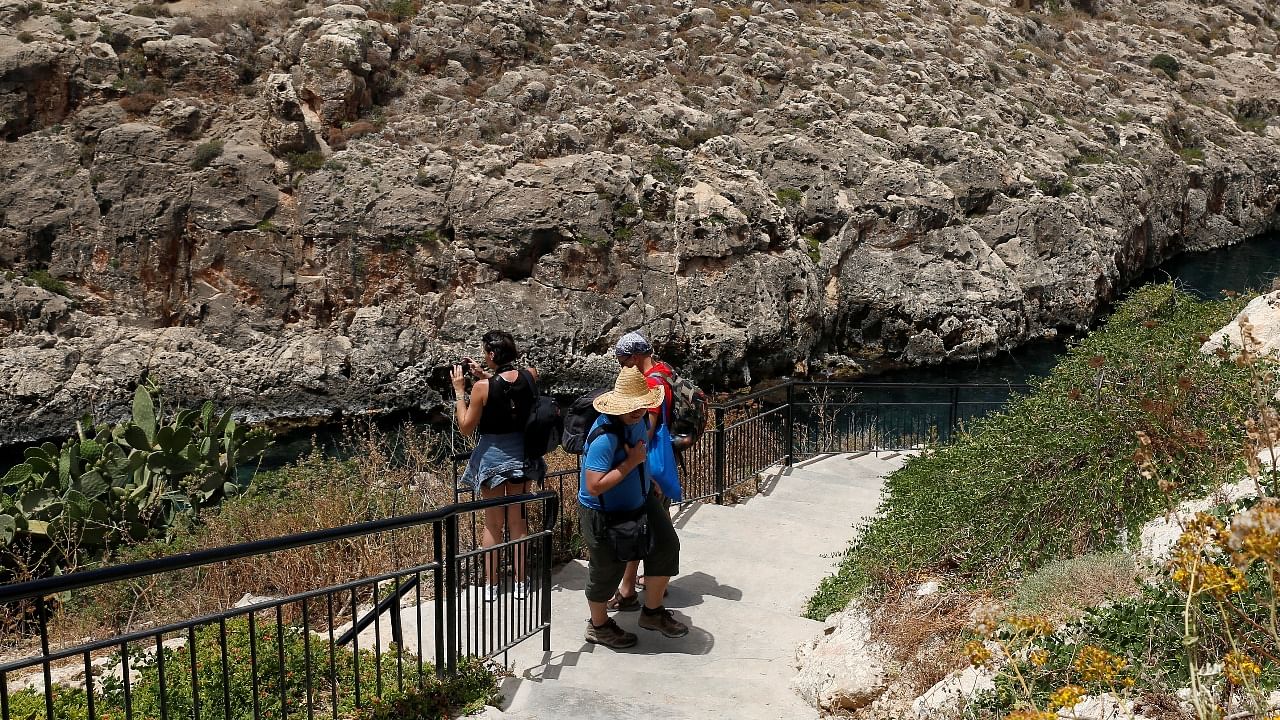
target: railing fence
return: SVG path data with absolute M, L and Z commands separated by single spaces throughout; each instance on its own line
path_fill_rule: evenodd
M 468 488 L 455 491 L 456 503 L 437 510 L 0 587 L 0 617 L 20 619 L 0 657 L 0 720 L 134 718 L 335 718 L 457 671 L 464 657 L 493 658 L 539 633 L 550 651 L 551 577 L 553 563 L 581 555 L 577 526 L 578 458 L 561 458 L 534 493 L 484 500 L 471 498 Z M 1003 406 L 1020 385 L 921 385 L 789 382 L 714 404 L 705 433 L 680 458 L 685 502 L 724 502 L 768 467 L 792 464 L 824 453 L 907 449 L 951 441 L 968 420 Z M 54 638 L 49 623 L 60 602 L 76 602 L 75 593 L 134 581 L 125 596 L 138 597 L 140 582 L 153 597 L 169 592 L 195 592 L 222 568 L 241 562 L 267 563 L 303 548 L 340 563 L 351 543 L 375 540 L 408 547 L 402 566 L 276 598 L 247 596 L 236 606 L 174 621 L 152 604 L 151 617 L 104 640 Z M 518 506 L 530 525 L 528 536 L 480 547 L 483 511 Z M 486 598 L 486 579 L 498 575 L 497 599 Z M 465 454 L 452 457 L 454 487 Z M 195 579 L 173 580 L 174 573 L 197 573 Z M 518 576 L 526 577 L 522 594 L 516 586 Z

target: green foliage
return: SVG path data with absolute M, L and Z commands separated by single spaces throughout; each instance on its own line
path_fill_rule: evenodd
M 640 207 L 634 203 L 626 202 L 619 206 L 616 212 L 617 217 L 626 218 L 626 219 L 637 218 L 641 216 L 642 212 Z
M 821 241 L 815 236 L 806 234 L 803 238 L 807 247 L 807 253 L 811 260 L 816 264 L 820 263 L 821 257 Z
M 584 246 L 591 249 L 601 249 L 609 247 L 612 242 L 612 238 L 608 236 L 599 236 L 585 235 L 578 240 Z
M 41 269 L 30 272 L 26 277 L 27 281 L 47 291 L 64 296 L 69 296 L 69 288 L 66 283 L 56 278 L 47 270 Z
M 682 167 L 661 154 L 653 156 L 650 162 L 650 173 L 658 180 L 669 185 L 677 185 L 684 176 L 684 171 Z
M 34 34 L 29 31 L 20 31 L 17 35 L 17 39 L 22 43 L 28 43 L 33 42 L 35 38 Z
M 324 161 L 324 157 L 319 151 L 309 151 L 300 153 L 292 153 L 287 156 L 287 160 L 291 171 L 295 172 L 300 171 L 312 171 L 320 169 L 323 165 Z
M 790 205 L 798 205 L 804 200 L 805 196 L 803 192 L 795 188 L 783 187 L 774 192 L 779 203 L 785 206 Z
M 129 8 L 129 14 L 142 18 L 153 18 L 160 14 L 161 8 L 157 8 L 157 6 L 150 3 L 139 3 Z
M 1152 57 L 1150 64 L 1151 68 L 1162 71 L 1171 79 L 1176 79 L 1178 73 L 1181 69 L 1180 63 L 1172 56 L 1164 53 L 1160 53 Z
M 496 678 L 480 661 L 469 658 L 459 662 L 455 676 L 438 679 L 430 663 L 418 663 L 416 652 L 384 650 L 379 660 L 370 649 L 355 653 L 345 647 L 335 647 L 332 658 L 327 638 L 259 619 L 251 638 L 248 618 L 236 618 L 226 622 L 227 656 L 225 685 L 219 625 L 206 625 L 196 632 L 195 683 L 192 679 L 190 649 L 183 647 L 163 649 L 164 685 L 160 685 L 160 663 L 154 653 L 135 649 L 129 657 L 131 717 L 160 717 L 161 699 L 168 717 L 194 717 L 193 685 L 197 690 L 201 717 L 221 718 L 224 687 L 233 713 L 227 720 L 247 720 L 256 717 L 307 717 L 307 678 L 311 677 L 311 699 L 316 716 L 332 715 L 335 693 L 340 717 L 367 720 L 446 718 L 477 711 L 497 698 Z M 102 676 L 94 704 L 98 719 L 125 717 L 125 686 L 114 672 Z M 87 695 L 82 689 L 55 685 L 55 717 L 59 720 L 87 720 Z M 43 720 L 45 714 L 43 694 L 24 689 L 10 695 L 10 717 Z M 354 704 L 357 674 L 362 697 L 360 709 Z M 256 677 L 251 659 L 256 655 Z M 376 697 L 380 677 L 382 693 Z
M 392 17 L 396 21 L 401 21 L 410 19 L 416 16 L 420 8 L 421 4 L 420 0 L 383 0 L 380 4 L 382 10 Z
M 1178 150 L 1179 155 L 1185 162 L 1192 163 L 1202 163 L 1205 157 L 1203 149 L 1198 147 L 1184 147 Z
M 24 450 L 25 461 L 11 468 L 0 481 L 0 573 L 11 574 L 15 567 L 24 567 L 41 576 L 76 567 L 85 556 L 96 556 L 127 540 L 164 536 L 180 517 L 190 517 L 240 490 L 235 478 L 238 465 L 259 458 L 272 441 L 269 431 L 253 430 L 232 420 L 230 409 L 218 415 L 209 401 L 198 411 L 180 409 L 167 415 L 156 405 L 150 389 L 140 386 L 134 396 L 131 421 L 112 426 L 104 423 L 93 426 L 88 416 L 77 424 L 77 435 L 58 446 L 50 442 Z
M 201 144 L 196 147 L 195 154 L 191 162 L 191 168 L 197 170 L 205 168 L 221 155 L 223 151 L 224 143 L 220 140 L 213 140 Z
M 862 528 L 836 575 L 824 581 L 808 604 L 809 617 L 824 617 L 871 584 L 943 569 L 981 581 L 1024 574 L 1052 560 L 1113 546 L 1121 532 L 1136 533 L 1140 524 L 1165 508 L 1168 498 L 1153 479 L 1142 475 L 1135 459 L 1141 431 L 1150 444 L 1144 448 L 1161 462 L 1176 493 L 1196 494 L 1241 472 L 1236 429 L 1245 424 L 1250 408 L 1249 370 L 1203 356 L 1198 350 L 1204 336 L 1229 322 L 1244 304 L 1242 299 L 1202 302 L 1170 285 L 1152 285 L 1136 290 L 1104 325 L 1072 347 L 1048 378 L 1034 382 L 1030 395 L 1015 398 L 1004 412 L 976 422 L 951 445 L 913 459 L 887 479 L 878 517 Z
M 263 220 L 256 225 L 256 229 L 261 232 L 276 232 L 277 228 L 271 220 Z

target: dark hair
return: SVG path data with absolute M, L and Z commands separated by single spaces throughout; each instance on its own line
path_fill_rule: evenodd
M 513 336 L 509 333 L 498 330 L 491 330 L 482 337 L 483 346 L 485 350 L 494 353 L 494 362 L 500 366 L 514 361 L 517 357 L 518 353 Z

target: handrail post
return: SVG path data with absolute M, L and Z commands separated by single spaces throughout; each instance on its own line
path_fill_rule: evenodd
M 714 417 L 716 436 L 714 452 L 714 468 L 715 504 L 723 504 L 727 465 L 726 448 L 725 409 L 718 406 L 715 410 Z
M 434 622 L 435 670 L 438 677 L 445 677 L 445 633 L 444 612 L 441 607 L 440 601 L 450 596 L 445 590 L 446 584 L 446 566 L 444 540 L 444 523 L 436 520 L 433 524 L 433 553 L 436 566 L 433 579 L 434 598 L 437 600 L 434 609 Z
M 948 441 L 953 438 L 958 422 L 959 390 L 959 385 L 952 385 L 950 389 L 950 401 L 948 431 L 947 437 Z
M 552 574 L 555 528 L 559 523 L 559 498 L 544 500 L 544 517 L 551 519 L 546 528 L 551 531 L 545 533 L 543 540 L 541 583 L 541 623 L 545 625 L 543 632 L 543 652 L 551 652 L 552 584 Z
M 795 380 L 789 380 L 786 387 L 786 420 L 785 424 L 786 428 L 786 457 L 785 466 L 790 467 L 794 465 L 796 461 L 795 455 L 794 428 L 795 400 L 794 390 L 795 384 Z
M 457 515 L 451 515 L 445 519 L 445 549 L 444 556 L 445 586 L 445 611 L 446 639 L 445 658 L 446 674 L 451 675 L 455 674 L 458 651 L 458 628 L 457 605 L 460 591 L 457 565 L 458 545 L 458 524 Z

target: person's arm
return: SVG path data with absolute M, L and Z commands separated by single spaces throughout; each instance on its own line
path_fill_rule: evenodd
M 630 473 L 645 461 L 647 450 L 646 443 L 642 441 L 627 448 L 627 454 L 620 464 L 607 472 L 603 472 L 587 469 L 585 473 L 587 490 L 590 495 L 597 497 L 616 486 Z
M 470 435 L 479 423 L 487 396 L 489 380 L 478 380 L 473 386 L 469 403 L 464 399 L 465 393 L 465 381 L 461 365 L 455 365 L 451 373 L 451 378 L 456 398 L 456 418 L 459 432 L 464 435 Z

